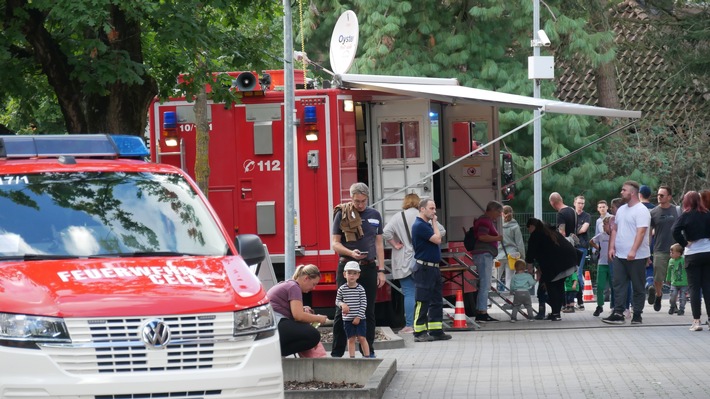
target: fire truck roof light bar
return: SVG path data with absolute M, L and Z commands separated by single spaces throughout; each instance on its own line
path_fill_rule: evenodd
M 28 135 L 6 136 L 0 137 L 0 158 L 57 158 L 61 156 L 71 156 L 79 158 L 96 158 L 107 157 L 111 158 L 124 157 L 146 157 L 150 154 L 142 139 L 138 136 L 95 134 L 74 134 L 70 135 Z
M 382 91 L 390 93 L 415 97 L 421 97 L 454 104 L 459 103 L 473 103 L 506 108 L 527 109 L 538 109 L 544 112 L 551 113 L 581 115 L 617 118 L 641 118 L 641 112 L 592 106 L 530 97 L 474 88 L 447 83 L 422 83 L 435 78 L 417 78 L 403 77 L 344 74 L 336 77 L 342 86 Z M 457 81 L 454 79 L 436 79 L 446 81 Z

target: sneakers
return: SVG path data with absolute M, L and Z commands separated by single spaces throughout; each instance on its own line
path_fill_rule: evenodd
M 683 316 L 684 314 L 684 310 L 678 310 L 676 314 L 679 316 Z
M 699 319 L 695 319 L 692 324 L 689 330 L 692 331 L 702 331 L 702 326 Z
M 661 305 L 662 297 L 660 296 L 656 296 L 655 299 L 653 306 L 654 310 L 658 312 L 659 311 L 661 310 L 662 303 Z
M 423 334 L 414 336 L 414 342 L 430 342 L 434 340 L 435 339 L 431 336 L 425 333 Z
M 544 320 L 546 319 L 546 315 L 543 313 L 538 312 L 538 314 L 533 318 L 536 320 Z
M 561 321 L 561 318 L 559 314 L 550 314 L 548 318 L 551 321 Z
M 574 313 L 575 311 L 574 305 L 570 306 L 567 306 L 563 307 L 561 311 L 564 313 Z
M 668 309 L 668 314 L 671 315 L 677 312 L 677 308 L 675 304 L 671 304 L 669 311 Z
M 477 314 L 475 317 L 475 321 L 486 322 L 495 322 L 500 321 L 496 319 L 491 317 L 490 315 L 486 313 L 481 313 L 483 314 Z
M 409 334 L 414 332 L 413 328 L 409 326 L 405 326 L 404 328 L 400 329 L 398 333 L 401 334 Z
M 593 316 L 597 317 L 603 312 L 603 308 L 601 306 L 597 306 L 593 314 Z
M 451 335 L 443 333 L 439 334 L 433 335 L 430 336 L 432 341 L 440 341 L 449 340 L 453 337 Z
M 638 313 L 634 313 L 632 318 L 631 323 L 633 325 L 638 324 L 642 324 L 642 318 L 640 314 Z
M 585 309 L 585 308 L 584 304 L 581 304 L 577 306 L 576 309 L 582 311 L 586 310 Z
M 513 319 L 511 318 L 510 322 L 513 323 L 517 322 L 517 319 Z
M 650 284 L 647 288 L 647 300 L 649 305 L 654 305 L 654 303 L 656 296 L 656 290 L 654 285 Z
M 620 325 L 625 323 L 625 317 L 621 314 L 615 312 L 606 318 L 602 319 L 602 322 L 609 324 Z
M 526 320 L 529 322 L 534 322 L 536 319 L 532 317 L 530 317 Z

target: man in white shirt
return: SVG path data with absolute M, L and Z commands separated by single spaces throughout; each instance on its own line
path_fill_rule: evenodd
M 621 196 L 625 204 L 619 208 L 615 216 L 615 222 L 611 231 L 608 254 L 609 259 L 612 263 L 614 294 L 614 309 L 611 315 L 601 321 L 610 324 L 625 324 L 625 319 L 623 314 L 628 293 L 627 288 L 630 281 L 632 285 L 632 297 L 633 313 L 631 324 L 642 324 L 641 314 L 643 310 L 645 299 L 645 267 L 650 257 L 649 237 L 651 216 L 649 210 L 638 200 L 639 184 L 634 181 L 627 181 L 622 185 Z

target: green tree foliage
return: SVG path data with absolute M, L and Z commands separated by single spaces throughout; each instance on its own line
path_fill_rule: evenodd
M 706 93 L 710 92 L 710 3 L 704 0 L 647 0 L 639 2 L 646 6 L 651 14 L 658 17 L 653 21 L 656 28 L 652 37 L 656 45 L 665 50 L 664 59 L 675 67 L 677 73 L 670 78 L 677 83 L 688 84 L 689 80 Z
M 257 66 L 270 57 L 269 52 L 282 36 L 277 28 L 280 4 L 274 1 L 226 0 L 202 0 L 158 1 L 79 0 L 63 2 L 48 0 L 1 0 L 4 11 L 2 38 L 0 42 L 0 72 L 3 82 L 1 92 L 6 113 L 14 112 L 13 117 L 2 120 L 14 130 L 21 130 L 32 122 L 43 131 L 57 129 L 56 114 L 61 113 L 68 132 L 116 132 L 141 135 L 146 125 L 147 106 L 157 93 L 163 98 L 183 93 L 189 98 L 201 90 L 206 82 L 213 82 L 213 72 L 228 69 L 249 69 Z M 229 100 L 231 95 L 226 89 L 232 81 L 221 76 L 211 94 L 218 101 Z M 180 74 L 186 74 L 186 79 L 179 85 L 175 79 Z M 60 112 L 50 109 L 52 103 L 57 104 Z M 32 97 L 38 92 L 43 95 L 39 100 Z
M 533 3 L 529 0 L 515 0 L 504 2 L 496 0 L 445 0 L 431 1 L 361 0 L 344 1 L 314 0 L 307 18 L 305 37 L 310 58 L 327 66 L 328 54 L 325 47 L 336 20 L 342 12 L 351 8 L 358 15 L 360 26 L 359 51 L 351 73 L 364 73 L 457 78 L 462 85 L 530 96 L 534 87 L 527 76 L 527 57 L 533 54 L 531 48 Z M 561 192 L 569 203 L 575 195 L 585 194 L 589 203 L 617 196 L 622 182 L 633 177 L 646 182 L 650 180 L 639 169 L 627 168 L 621 176 L 607 166 L 606 157 L 608 142 L 591 147 L 543 171 L 543 197 L 553 191 Z M 587 23 L 589 13 L 579 12 L 566 16 L 562 0 L 547 2 L 549 8 L 542 8 L 541 23 L 553 42 L 553 46 L 542 50 L 544 56 L 561 53 L 583 55 L 592 63 L 604 63 L 614 58 L 613 35 L 603 32 Z M 542 144 L 543 148 L 542 161 L 544 165 L 568 154 L 606 133 L 610 129 L 591 117 L 546 115 L 543 119 Z M 531 126 L 506 141 L 505 145 L 514 155 L 518 176 L 532 172 L 533 135 Z M 532 112 L 502 110 L 500 117 L 501 133 L 532 119 Z M 517 184 L 518 194 L 512 205 L 521 210 L 532 210 L 532 178 Z M 554 83 L 543 81 L 541 88 L 543 98 L 554 98 Z

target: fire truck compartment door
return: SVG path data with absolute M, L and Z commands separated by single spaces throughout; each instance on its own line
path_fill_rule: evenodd
M 403 198 L 407 193 L 415 193 L 421 197 L 433 197 L 431 178 L 419 182 L 422 178 L 430 173 L 432 168 L 431 137 L 429 118 L 429 101 L 424 99 L 390 101 L 372 106 L 372 122 L 375 126 L 370 130 L 375 137 L 372 138 L 371 155 L 372 159 L 370 172 L 374 183 L 373 187 L 377 188 L 376 199 L 386 198 L 408 185 L 415 183 L 410 189 L 399 193 L 384 201 L 379 209 L 386 223 L 392 215 L 400 211 Z

